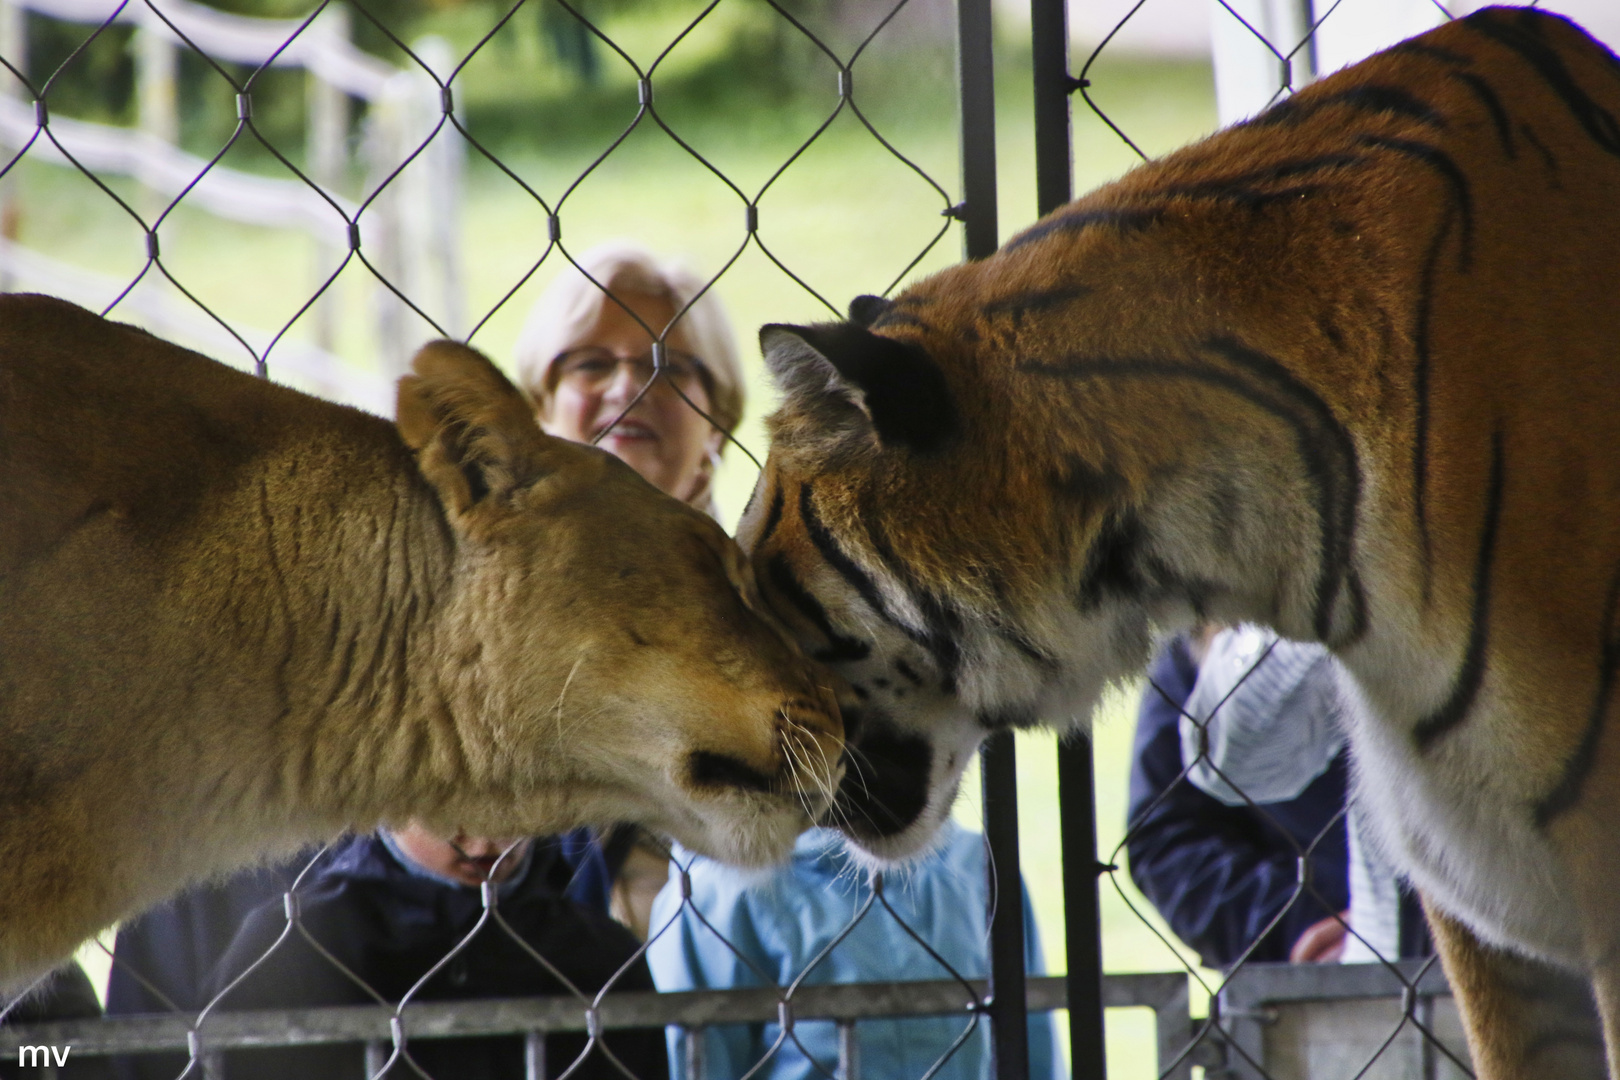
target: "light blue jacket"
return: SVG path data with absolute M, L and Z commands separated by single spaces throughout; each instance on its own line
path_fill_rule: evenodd
M 654 903 L 650 926 L 655 936 L 646 956 L 660 991 L 789 985 L 819 952 L 840 935 L 871 894 L 870 879 L 848 853 L 839 832 L 817 828 L 801 836 L 789 863 L 773 872 L 749 874 L 676 849 L 671 878 Z M 884 896 L 895 913 L 965 978 L 983 978 L 987 969 L 985 854 L 982 838 L 948 821 L 936 849 L 911 867 L 886 874 Z M 806 984 L 947 979 L 952 974 L 932 958 L 877 901 L 858 925 L 805 979 Z M 965 1015 L 857 1022 L 860 1075 L 869 1080 L 914 1080 L 925 1074 L 973 1021 Z M 773 1059 L 757 1076 L 761 1080 L 821 1080 L 836 1073 L 837 1027 L 830 1021 L 800 1021 Z M 738 1080 L 777 1042 L 781 1028 L 773 1022 L 710 1028 L 704 1043 L 705 1080 Z M 936 1075 L 943 1080 L 988 1080 L 990 1056 L 987 1020 L 979 1026 Z M 1050 1014 L 1032 1014 L 1029 1023 L 1032 1078 L 1058 1077 L 1060 1061 Z M 1025 895 L 1026 961 L 1030 975 L 1044 972 L 1032 911 Z M 675 1028 L 669 1029 L 672 1080 L 687 1080 L 684 1036 Z M 682 906 L 678 866 L 690 864 L 691 906 Z

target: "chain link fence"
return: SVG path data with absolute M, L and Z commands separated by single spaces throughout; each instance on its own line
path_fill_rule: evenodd
M 998 239 L 995 93 L 990 0 L 886 2 L 520 0 L 511 6 L 323 3 L 248 16 L 180 0 L 0 0 L 0 288 L 53 292 L 271 378 L 383 413 L 410 350 L 433 336 L 461 337 L 503 359 L 541 284 L 599 240 L 631 232 L 693 250 L 705 291 L 724 290 L 745 323 L 836 316 L 857 293 L 888 293 L 959 254 L 990 254 Z M 1456 1014 L 1411 901 L 1358 837 L 1325 656 L 1246 628 L 1208 627 L 1167 647 L 1143 687 L 1136 743 L 1123 757 L 1078 742 L 1056 748 L 1056 805 L 1026 806 L 1024 841 L 1055 812 L 1062 828 L 1062 920 L 1041 925 L 1069 976 L 1032 973 L 1026 906 L 1009 900 L 1020 877 L 1017 763 L 1010 735 L 993 739 L 982 759 L 984 833 L 948 883 L 991 915 L 969 950 L 949 944 L 918 880 L 836 868 L 824 893 L 833 929 L 805 935 L 771 967 L 761 925 L 722 918 L 708 869 L 678 849 L 654 858 L 668 879 L 635 946 L 577 958 L 577 942 L 548 940 L 522 901 L 496 882 L 502 865 L 566 867 L 572 889 L 584 863 L 559 840 L 509 847 L 460 902 L 447 948 L 383 979 L 362 971 L 317 908 L 365 838 L 350 838 L 195 901 L 218 925 L 185 941 L 196 998 L 120 948 L 101 952 L 157 1012 L 110 1017 L 68 977 L 0 1010 L 0 1066 L 27 1075 L 648 1076 L 1039 1076 L 1347 1078 L 1471 1076 Z M 1140 0 L 1074 5 L 1037 0 L 1000 10 L 1006 39 L 1027 24 L 1032 57 L 1036 201 L 1042 213 L 1068 201 L 1077 175 L 1096 181 L 1187 135 L 1154 122 L 1153 90 L 1192 71 L 1225 124 L 1252 115 L 1334 68 L 1474 7 L 1463 0 Z M 314 968 L 357 1004 L 268 1008 L 240 991 L 288 965 Z M 724 959 L 731 987 L 654 993 L 646 960 L 662 948 Z M 1133 67 L 1130 53 L 1207 18 L 1213 66 Z M 757 409 L 736 433 L 719 494 L 723 516 L 739 509 L 762 449 Z M 841 956 L 887 950 L 905 958 L 904 981 L 849 982 Z M 456 1000 L 480 964 L 516 970 L 509 997 Z M 668 384 L 670 324 L 650 327 L 652 372 L 635 400 Z M 1118 788 L 1131 769 L 1128 823 L 1098 819 L 1096 786 Z M 1123 958 L 1107 930 L 1124 914 L 1152 932 L 1152 945 Z M 1151 1009 L 1151 1033 L 1131 1042 L 1116 1034 L 1117 1009 Z M 1067 1055 L 1037 1022 L 1067 1009 Z M 495 1047 L 477 1074 L 454 1055 Z M 1000 170 L 1024 183 L 1026 161 L 1002 159 Z

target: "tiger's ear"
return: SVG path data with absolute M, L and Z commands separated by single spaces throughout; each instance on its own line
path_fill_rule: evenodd
M 961 421 L 942 370 L 920 346 L 878 335 L 852 322 L 806 326 L 768 324 L 760 330 L 761 347 L 768 367 L 787 401 L 823 419 L 826 424 L 870 433 L 885 447 L 903 447 L 925 454 L 939 449 L 956 436 Z
M 854 298 L 849 305 L 849 321 L 863 328 L 871 328 L 875 321 L 894 307 L 893 301 L 881 296 L 863 294 Z
M 435 341 L 421 348 L 413 360 L 413 373 L 399 379 L 395 422 L 405 443 L 416 452 L 419 470 L 436 490 L 446 511 L 455 519 L 492 497 L 497 499 L 536 482 L 550 470 L 547 451 L 552 439 L 539 430 L 530 402 L 485 356 L 469 347 L 450 341 Z

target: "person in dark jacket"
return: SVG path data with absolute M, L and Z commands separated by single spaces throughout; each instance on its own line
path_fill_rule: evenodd
M 107 1015 L 153 1014 L 177 1011 L 194 1016 L 207 1005 L 209 979 L 251 913 L 266 903 L 278 903 L 300 874 L 321 853 L 315 846 L 273 865 L 245 870 L 223 881 L 196 886 L 146 912 L 118 930 L 106 995 Z M 604 847 L 588 829 L 578 829 L 546 841 L 571 869 L 563 891 L 567 897 L 594 910 L 607 912 L 613 874 Z M 116 1057 L 111 1060 L 118 1080 L 174 1080 L 187 1066 L 186 1054 L 171 1053 Z
M 652 981 L 633 934 L 600 911 L 565 896 L 576 870 L 559 839 L 522 842 L 497 863 L 503 844 L 464 837 L 437 840 L 415 828 L 348 839 L 297 893 L 299 928 L 273 949 L 287 927 L 286 905 L 279 897 L 250 913 L 217 967 L 208 990 L 223 994 L 219 1008 L 234 1010 L 398 1002 L 441 961 L 450 958 L 413 995 L 414 1002 L 569 994 L 573 992 L 527 950 L 537 952 L 586 996 L 612 981 L 616 990 L 652 990 Z M 410 1040 L 406 1050 L 417 1067 L 438 1080 L 517 1080 L 525 1075 L 521 1037 Z M 354 1044 L 227 1053 L 224 1062 L 227 1080 L 348 1080 L 363 1075 L 363 1049 Z M 656 1080 L 668 1076 L 663 1032 L 653 1029 L 607 1033 L 607 1046 L 635 1077 Z M 545 1040 L 548 1071 L 558 1075 L 586 1051 L 586 1036 L 552 1035 Z M 575 1077 L 619 1077 L 623 1075 L 596 1046 Z M 484 874 L 495 884 L 497 919 L 478 926 L 484 912 L 480 886 Z M 395 1062 L 387 1077 L 418 1076 L 406 1061 Z M 441 858 L 422 845 L 438 842 L 454 852 Z M 357 985 L 338 965 L 366 984 Z
M 287 892 L 298 875 L 321 850 L 313 847 L 275 865 L 249 869 L 220 882 L 196 886 L 148 911 L 118 930 L 107 988 L 107 1014 L 161 1013 L 177 1010 L 195 1014 L 204 1007 L 203 989 L 208 977 L 248 915 L 260 905 Z
M 1179 719 L 1199 673 L 1186 636 L 1178 636 L 1155 658 L 1138 717 L 1131 775 L 1127 843 L 1131 877 L 1181 940 L 1198 952 L 1206 966 L 1225 968 L 1237 962 L 1254 943 L 1250 960 L 1287 961 L 1309 934 L 1342 929 L 1334 914 L 1346 910 L 1349 902 L 1347 836 L 1341 812 L 1345 806 L 1348 762 L 1342 753 L 1294 799 L 1255 807 L 1226 805 L 1185 780 Z M 1313 890 L 1299 892 L 1299 857 L 1308 850 Z
M 523 945 L 538 952 L 584 993 L 592 994 L 617 974 L 615 989 L 653 989 L 644 961 L 633 958 L 639 942 L 601 910 L 569 900 L 569 888 L 580 889 L 577 835 L 523 842 L 498 862 L 504 844 L 461 837 L 440 841 L 414 828 L 343 840 L 298 888 L 298 930 L 271 951 L 288 923 L 280 894 L 250 911 L 196 998 L 206 1002 L 221 993 L 219 1009 L 275 1009 L 397 1002 L 464 940 L 468 942 L 412 997 L 415 1002 L 570 993 Z M 522 1037 L 415 1040 L 406 1045 L 412 1061 L 430 1076 L 449 1080 L 517 1080 L 524 1075 Z M 303 1080 L 350 1080 L 363 1074 L 363 1050 L 357 1044 L 225 1053 L 227 1080 L 297 1077 Z M 609 1032 L 608 1049 L 638 1077 L 660 1080 L 668 1074 L 662 1030 Z M 556 1035 L 545 1041 L 550 1074 L 561 1074 L 585 1049 L 585 1035 Z M 483 913 L 480 885 L 485 875 L 496 883 L 496 909 L 522 945 L 493 919 L 468 939 Z M 576 1077 L 623 1077 L 598 1048 Z M 595 882 L 598 904 L 606 906 L 606 872 L 582 876 Z M 419 1075 L 402 1060 L 387 1075 L 394 1078 Z M 331 962 L 335 959 L 369 987 L 360 987 Z M 233 981 L 267 953 L 267 960 L 232 987 Z M 437 857 L 433 843 L 449 849 L 449 857 Z

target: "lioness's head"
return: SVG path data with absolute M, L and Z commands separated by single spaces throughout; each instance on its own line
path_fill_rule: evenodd
M 486 359 L 463 346 L 443 341 L 424 348 L 399 387 L 398 426 L 442 508 L 454 548 L 453 586 L 435 623 L 435 658 L 446 721 L 458 725 L 468 787 L 422 817 L 489 834 L 552 831 L 571 824 L 637 820 L 699 851 L 733 862 L 759 865 L 785 856 L 797 834 L 824 811 L 841 775 L 842 731 L 831 675 L 805 658 L 761 606 L 748 561 L 715 521 L 657 490 L 608 453 L 542 434 L 525 399 Z M 517 804 L 492 814 L 478 789 L 485 783 L 518 790 Z

